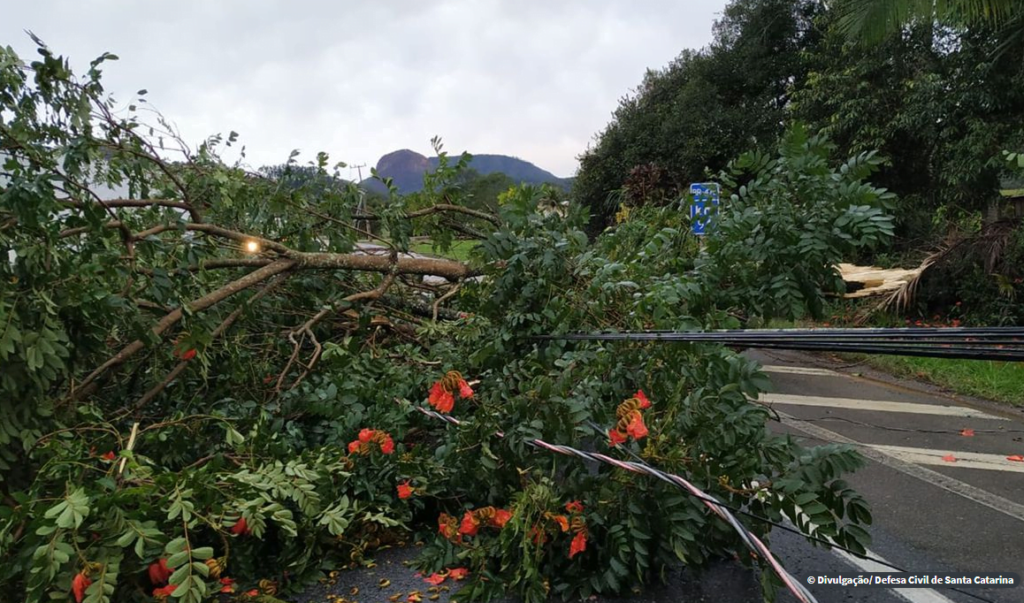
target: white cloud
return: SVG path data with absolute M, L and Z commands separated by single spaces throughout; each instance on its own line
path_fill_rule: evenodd
M 126 102 L 139 88 L 149 89 L 148 100 L 178 126 L 192 146 L 212 133 L 238 131 L 253 166 L 282 162 L 293 148 L 300 148 L 306 158 L 323 149 L 335 160 L 373 165 L 381 155 L 403 147 L 427 154 L 431 136 L 440 135 L 449 151 L 513 154 L 561 176 L 575 172 L 577 156 L 606 124 L 619 99 L 639 83 L 646 68 L 661 68 L 685 48 L 701 48 L 710 41 L 712 21 L 725 6 L 725 0 L 623 2 L 618 0 L 502 1 L 496 0 L 355 2 L 244 0 L 194 0 L 134 2 L 130 0 L 38 0 L 5 7 L 0 37 L 28 60 L 36 54 L 24 30 L 34 31 L 56 52 L 69 57 L 77 70 L 106 50 L 122 57 L 104 69 L 107 89 Z

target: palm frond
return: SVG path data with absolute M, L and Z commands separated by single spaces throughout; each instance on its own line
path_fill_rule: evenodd
M 836 4 L 839 17 L 839 28 L 849 39 L 875 44 L 906 26 L 918 22 L 937 22 L 949 25 L 967 27 L 985 24 L 1001 27 L 1018 20 L 1022 12 L 1021 0 L 845 0 Z

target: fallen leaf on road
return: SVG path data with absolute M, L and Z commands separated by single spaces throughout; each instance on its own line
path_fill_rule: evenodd
M 969 437 L 973 437 L 975 434 L 974 429 L 968 428 L 964 428 L 960 433 L 961 436 Z
M 453 568 L 448 572 L 448 576 L 452 579 L 458 581 L 462 580 L 467 576 L 469 572 L 466 568 L 461 567 L 459 568 Z
M 952 463 L 957 461 L 956 457 L 952 454 L 949 454 L 941 458 L 943 461 Z
M 1017 462 L 1024 462 L 1024 455 L 1013 455 L 1007 457 L 1007 460 Z

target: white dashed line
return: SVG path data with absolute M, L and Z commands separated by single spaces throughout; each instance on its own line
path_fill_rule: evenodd
M 1019 521 L 1024 521 L 1024 505 L 989 492 L 923 466 L 903 460 L 885 451 L 861 443 L 835 432 L 811 423 L 804 422 L 785 413 L 779 412 L 780 419 L 783 424 L 804 432 L 816 438 L 830 442 L 846 444 L 857 447 L 864 456 L 890 468 L 963 497 L 979 504 L 1000 512 Z
M 902 413 L 934 415 L 1005 421 L 1007 419 L 966 407 L 857 399 L 847 398 L 762 393 L 758 400 L 763 403 L 771 404 L 842 408 L 854 410 L 895 412 Z
M 942 450 L 871 444 L 870 447 L 904 461 L 912 463 L 960 468 L 1006 471 L 1024 473 L 1024 463 L 1011 461 L 1004 455 Z M 947 461 L 943 459 L 951 454 L 955 461 Z
M 849 376 L 829 369 L 820 368 L 802 367 L 774 365 L 763 365 L 760 370 L 768 373 L 789 374 L 819 376 L 842 377 L 847 377 Z

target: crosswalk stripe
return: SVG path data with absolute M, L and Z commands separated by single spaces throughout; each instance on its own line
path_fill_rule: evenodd
M 1024 463 L 1010 461 L 1003 455 L 950 451 L 886 445 L 869 445 L 869 447 L 904 461 L 918 464 L 977 469 L 994 470 L 1024 473 Z M 950 454 L 957 460 L 950 462 L 942 459 Z
M 761 370 L 768 373 L 789 374 L 817 376 L 847 376 L 847 375 L 828 369 L 820 368 L 774 365 L 762 365 Z
M 883 451 L 861 443 L 815 424 L 803 422 L 783 412 L 779 412 L 782 423 L 797 430 L 802 431 L 813 437 L 827 442 L 847 444 L 858 448 L 864 456 L 890 468 L 968 499 L 1020 521 L 1024 522 L 1024 504 L 1015 502 L 918 464 L 907 462 Z
M 847 563 L 863 572 L 892 572 L 897 570 L 880 562 L 889 562 L 870 549 L 865 549 L 865 556 L 873 559 L 868 559 L 856 556 L 845 551 L 836 548 L 831 551 Z M 956 603 L 934 589 L 920 588 L 909 589 L 905 588 L 893 588 L 892 591 L 900 598 L 911 603 Z M 807 527 L 805 533 L 815 533 L 818 527 L 803 510 L 799 505 L 794 505 L 803 525 Z M 798 528 L 786 517 L 783 521 L 791 527 Z M 832 538 L 825 536 L 826 539 L 835 542 Z M 781 500 L 782 496 L 776 496 Z
M 770 404 L 843 408 L 855 410 L 874 411 L 935 415 L 992 420 L 1009 420 L 1004 418 L 966 407 L 884 401 L 866 400 L 847 398 L 812 396 L 782 394 L 762 393 L 758 400 L 763 403 Z

